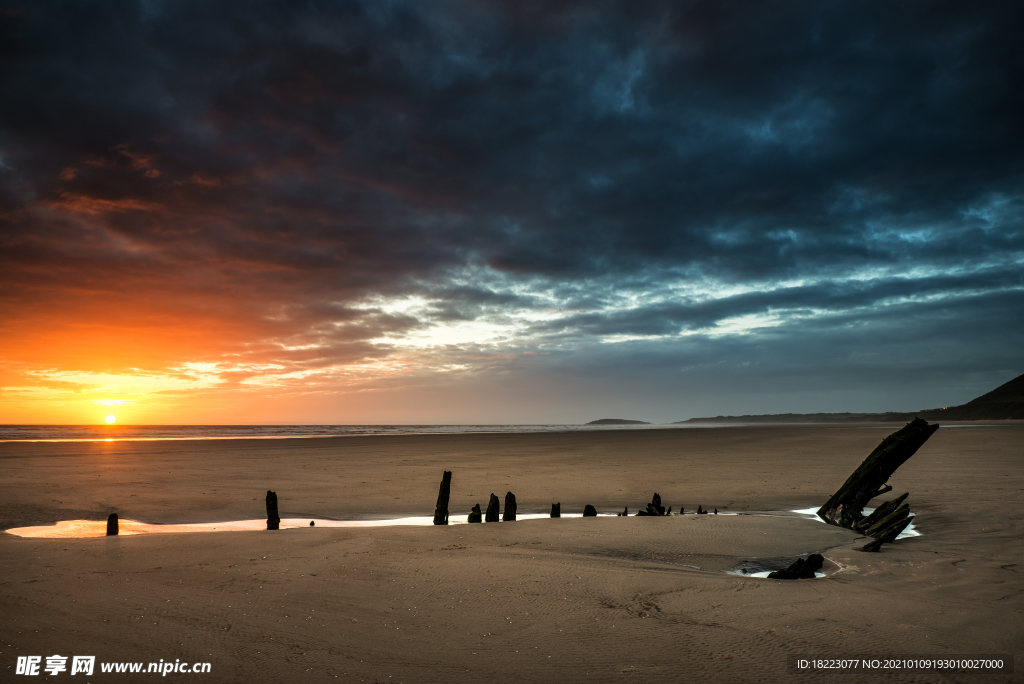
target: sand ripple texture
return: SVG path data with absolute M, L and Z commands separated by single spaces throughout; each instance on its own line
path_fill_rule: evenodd
M 213 684 L 245 682 L 531 682 L 710 682 L 729 684 L 768 682 L 1021 682 L 1021 675 L 844 674 L 832 677 L 788 674 L 787 655 L 1012 654 L 1024 664 L 1024 516 L 1024 429 L 939 431 L 892 480 L 898 491 L 910 491 L 922 535 L 888 545 L 878 554 L 861 553 L 854 533 L 805 519 L 744 516 L 536 520 L 482 525 L 292 529 L 78 539 L 32 539 L 0 534 L 0 625 L 3 635 L 0 681 L 12 681 L 16 655 L 93 654 L 104 661 L 176 659 L 212 662 L 211 674 L 177 679 Z M 668 503 L 768 510 L 805 507 L 823 500 L 878 442 L 877 431 L 768 428 L 561 435 L 395 437 L 326 443 L 131 446 L 0 445 L 0 477 L 12 521 L 25 525 L 69 518 L 64 509 L 102 511 L 115 503 L 143 520 L 194 522 L 200 515 L 239 520 L 259 513 L 270 484 L 284 494 L 282 515 L 352 517 L 324 500 L 387 518 L 398 496 L 431 510 L 442 467 L 455 462 L 460 511 L 494 491 L 516 490 L 524 511 L 561 499 L 565 511 L 591 502 L 603 511 L 640 503 L 658 490 Z M 819 580 L 787 581 L 739 577 L 723 572 L 739 560 L 788 557 L 819 551 L 843 569 Z

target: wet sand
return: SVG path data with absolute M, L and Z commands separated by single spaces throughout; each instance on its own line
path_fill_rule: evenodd
M 544 513 L 557 501 L 565 512 L 580 512 L 588 502 L 604 513 L 641 507 L 656 490 L 665 503 L 692 513 L 698 505 L 746 515 L 540 520 L 441 527 L 368 527 L 150 534 L 98 539 L 28 539 L 0 534 L 1 681 L 22 680 L 13 674 L 18 655 L 95 655 L 98 662 L 210 661 L 210 674 L 168 673 L 170 680 L 278 682 L 819 681 L 1023 681 L 1021 674 L 940 673 L 796 674 L 787 670 L 787 656 L 1016 655 L 1024 651 L 1024 426 L 942 428 L 891 480 L 897 494 L 907 490 L 921 536 L 900 541 L 873 555 L 854 550 L 864 542 L 851 532 L 795 517 L 751 515 L 820 505 L 892 428 L 771 426 L 585 433 L 439 435 L 255 441 L 48 443 L 0 443 L 0 523 L 5 529 L 82 518 L 101 520 L 110 512 L 148 523 L 195 523 L 262 518 L 266 489 L 277 490 L 282 518 L 365 520 L 432 514 L 442 470 L 453 470 L 451 517 L 464 517 L 472 505 L 513 490 L 521 513 Z M 823 552 L 835 572 L 823 579 L 789 582 L 726 575 L 742 561 L 782 562 L 809 552 Z M 136 681 L 153 677 L 97 673 L 86 681 Z

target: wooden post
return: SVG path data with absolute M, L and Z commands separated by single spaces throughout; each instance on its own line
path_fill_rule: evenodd
M 491 493 L 485 515 L 485 522 L 499 522 L 499 513 L 500 503 L 498 498 L 495 494 Z
M 473 507 L 468 517 L 467 523 L 482 523 L 482 514 L 479 502 L 473 506 Z
M 106 528 L 106 536 L 117 536 L 119 533 L 119 521 L 117 513 L 112 513 L 108 516 Z
M 448 508 L 450 496 L 450 492 L 452 471 L 444 471 L 442 480 L 440 486 L 433 521 L 433 525 L 447 525 L 449 514 Z
M 558 503 L 553 503 L 551 507 L 551 511 L 550 516 L 552 518 L 560 518 L 560 502 Z
M 587 504 L 584 509 L 583 517 L 596 517 L 597 513 L 596 509 L 593 505 Z
M 516 519 L 517 505 L 515 496 L 510 490 L 505 497 L 505 506 L 502 518 L 503 521 L 515 521 Z
M 268 490 L 266 497 L 267 519 L 267 530 L 279 530 L 280 522 L 280 518 L 278 512 L 278 501 L 276 492 Z

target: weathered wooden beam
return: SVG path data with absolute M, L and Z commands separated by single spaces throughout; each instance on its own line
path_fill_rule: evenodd
M 108 517 L 106 527 L 106 536 L 117 536 L 119 533 L 119 521 L 117 513 L 111 513 Z
M 895 523 L 911 516 L 909 504 L 903 504 L 899 508 L 867 528 L 864 532 L 867 536 L 878 538 L 883 535 L 879 534 L 890 527 Z
M 280 519 L 278 511 L 278 499 L 275 491 L 268 491 L 266 496 L 267 522 L 267 530 L 279 530 L 280 523 Z
M 550 516 L 552 518 L 560 518 L 560 502 L 558 503 L 553 503 L 551 507 L 551 511 Z
M 448 507 L 449 505 L 452 471 L 443 471 L 443 477 L 440 486 L 433 521 L 433 525 L 448 525 L 449 512 Z
M 473 506 L 473 507 L 468 517 L 467 523 L 482 523 L 482 514 L 479 502 Z
M 885 438 L 823 506 L 817 512 L 822 519 L 831 524 L 852 529 L 863 519 L 863 507 L 873 498 L 892 489 L 886 482 L 898 468 L 916 452 L 938 428 L 939 424 L 930 424 L 920 418 L 916 418 L 903 428 Z
M 861 519 L 854 527 L 857 531 L 863 531 L 896 510 L 900 505 L 909 495 L 909 493 L 905 493 L 899 497 L 884 503 L 877 508 L 870 514 Z
M 880 550 L 882 544 L 894 542 L 896 538 L 904 529 L 910 525 L 914 516 L 908 516 L 898 520 L 887 527 L 879 531 L 875 540 L 862 547 L 861 551 L 876 552 Z

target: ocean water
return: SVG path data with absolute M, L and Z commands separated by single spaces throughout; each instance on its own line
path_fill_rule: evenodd
M 462 425 L 116 425 L 0 425 L 0 442 L 17 441 L 193 440 L 228 439 L 270 439 L 332 437 L 363 435 L 471 433 L 509 433 L 587 431 L 634 429 L 677 429 L 691 426 L 670 424 L 662 425 Z

